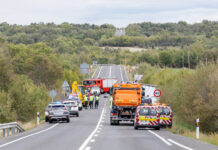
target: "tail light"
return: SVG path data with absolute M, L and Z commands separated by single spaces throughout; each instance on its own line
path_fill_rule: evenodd
M 118 114 L 116 113 L 111 113 L 112 116 L 116 116 Z
M 66 106 L 65 108 L 64 106 L 63 110 L 67 110 Z
M 51 107 L 49 111 L 53 111 L 53 109 Z
M 74 106 L 72 107 L 76 107 L 78 106 Z

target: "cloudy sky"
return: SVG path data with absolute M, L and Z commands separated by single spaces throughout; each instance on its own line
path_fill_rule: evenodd
M 218 0 L 0 0 L 0 22 L 7 22 L 11 24 L 29 24 L 33 22 L 39 23 L 40 22 L 53 22 L 59 24 L 63 22 L 76 23 L 84 23 L 99 24 L 108 23 L 113 24 L 118 27 L 125 27 L 130 23 L 150 21 L 153 22 L 158 22 L 162 23 L 167 22 L 177 22 L 181 20 L 190 23 L 200 22 L 204 19 L 218 21 Z

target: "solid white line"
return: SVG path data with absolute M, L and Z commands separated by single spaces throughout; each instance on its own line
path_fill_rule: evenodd
M 86 147 L 85 150 L 90 150 L 92 148 L 90 147 Z
M 0 144 L 0 148 L 4 147 L 11 144 L 19 141 L 27 138 L 33 136 L 47 131 L 50 130 L 59 124 L 58 122 L 57 124 L 55 124 L 52 126 L 44 130 L 42 130 L 38 132 L 25 136 L 12 141 L 1 145 Z
M 111 74 L 112 66 L 110 66 L 109 74 L 109 78 L 111 78 Z
M 120 72 L 122 81 L 123 83 L 123 77 L 121 69 L 121 65 L 120 68 Z
M 80 147 L 79 150 L 84 150 L 84 149 L 87 145 L 94 135 L 97 136 L 99 135 L 95 134 L 99 127 L 104 113 L 104 108 L 103 108 L 100 118 L 96 127 L 93 131 L 84 142 Z
M 129 79 L 126 71 L 124 67 L 124 69 L 127 81 L 129 81 Z
M 189 150 L 193 150 L 193 149 L 183 145 L 179 143 L 174 141 L 175 140 L 169 139 L 168 138 L 169 141 L 185 149 Z
M 98 69 L 97 67 L 91 78 L 93 79 L 93 78 L 95 74 Z
M 160 139 L 165 143 L 168 145 L 173 145 L 171 143 L 166 140 L 165 139 L 154 132 L 150 130 L 148 130 L 149 132 L 153 134 Z
M 102 67 L 101 65 L 99 72 L 97 76 L 98 79 L 100 74 Z

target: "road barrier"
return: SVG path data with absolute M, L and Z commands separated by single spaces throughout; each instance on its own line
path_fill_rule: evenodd
M 10 130 L 13 136 L 15 133 L 19 133 L 24 131 L 24 129 L 16 122 L 12 122 L 10 123 L 0 124 L 0 130 L 4 131 L 3 132 L 3 137 L 5 137 L 6 136 L 6 132 L 7 132 L 7 136 L 9 136 L 10 134 Z

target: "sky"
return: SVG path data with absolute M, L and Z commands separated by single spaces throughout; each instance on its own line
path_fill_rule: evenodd
M 10 24 L 18 24 L 27 25 L 31 23 L 48 22 L 53 22 L 57 24 L 60 24 L 64 22 L 75 23 L 87 23 L 100 25 L 106 23 L 115 25 L 117 27 L 125 27 L 131 23 L 150 22 L 161 23 L 172 22 L 185 21 L 192 24 L 193 23 L 200 22 L 203 20 L 207 20 L 218 21 L 218 0 L 0 0 L 0 22 L 6 22 Z

